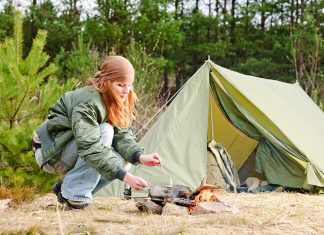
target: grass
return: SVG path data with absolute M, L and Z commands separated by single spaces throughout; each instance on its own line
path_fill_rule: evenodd
M 43 229 L 39 228 L 41 227 L 37 225 L 34 225 L 30 227 L 25 229 L 22 229 L 18 231 L 14 229 L 10 229 L 6 231 L 0 231 L 0 235 L 24 235 L 22 234 L 29 235 L 44 235 L 46 234 Z
M 15 208 L 10 208 L 5 211 L 0 211 L 0 234 L 117 234 L 152 234 L 156 235 L 187 234 L 283 234 L 324 234 L 324 196 L 302 194 L 298 193 L 273 192 L 260 194 L 232 194 L 226 193 L 218 196 L 221 201 L 237 208 L 239 212 L 235 214 L 230 212 L 221 212 L 213 214 L 177 216 L 171 215 L 155 215 L 142 213 L 137 209 L 133 200 L 124 200 L 117 198 L 96 198 L 91 207 L 83 210 L 69 210 L 65 207 L 57 204 L 55 195 L 49 194 L 38 197 L 27 203 L 23 203 Z M 52 208 L 57 206 L 57 211 Z M 60 219 L 58 219 L 57 213 L 59 213 Z

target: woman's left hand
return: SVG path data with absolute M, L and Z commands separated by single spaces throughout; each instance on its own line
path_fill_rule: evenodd
M 151 153 L 153 154 L 141 155 L 139 158 L 140 163 L 147 166 L 157 166 L 161 165 L 161 159 L 158 153 Z

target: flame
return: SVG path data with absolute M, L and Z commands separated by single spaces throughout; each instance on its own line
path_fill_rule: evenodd
M 215 189 L 203 189 L 196 197 L 195 195 L 194 201 L 198 204 L 200 202 L 215 202 L 219 201 L 216 195 L 219 194 L 219 190 Z
M 189 211 L 192 212 L 195 210 L 196 206 L 197 205 L 201 202 L 220 202 L 220 201 L 217 197 L 217 195 L 221 193 L 220 187 L 208 185 L 206 185 L 198 188 L 192 195 L 193 197 L 194 195 L 194 201 L 196 205 L 195 206 L 191 206 L 189 207 Z

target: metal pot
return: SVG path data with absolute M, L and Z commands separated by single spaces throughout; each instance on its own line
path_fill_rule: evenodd
M 148 195 L 151 199 L 152 200 L 162 201 L 166 198 L 180 198 L 187 197 L 191 194 L 192 190 L 188 187 L 183 185 L 163 186 L 157 185 L 151 185 L 149 189 L 149 193 Z

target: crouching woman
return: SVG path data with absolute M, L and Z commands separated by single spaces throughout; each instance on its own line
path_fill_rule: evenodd
M 133 90 L 134 74 L 134 68 L 128 60 L 121 56 L 109 56 L 104 62 L 95 76 L 87 81 L 87 86 L 63 94 L 55 104 L 50 108 L 47 120 L 35 131 L 33 141 L 36 161 L 44 171 L 54 174 L 64 174 L 64 179 L 53 185 L 53 192 L 57 195 L 58 201 L 76 209 L 81 209 L 89 205 L 92 201 L 92 194 L 99 189 L 98 181 L 103 179 L 107 182 L 117 179 L 125 182 L 133 188 L 138 190 L 148 187 L 148 181 L 133 175 L 123 169 L 125 161 L 134 164 L 143 164 L 147 166 L 157 166 L 161 164 L 158 153 L 144 154 L 143 150 L 136 142 L 129 128 L 130 123 L 134 120 L 136 95 Z

